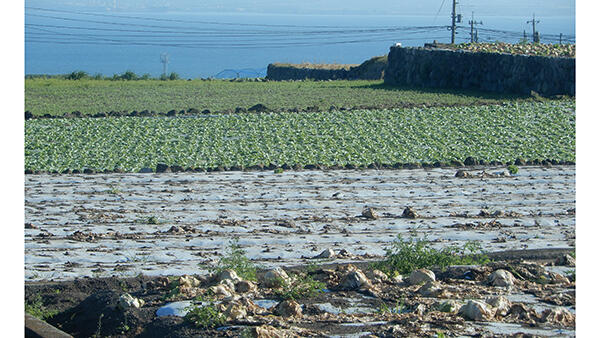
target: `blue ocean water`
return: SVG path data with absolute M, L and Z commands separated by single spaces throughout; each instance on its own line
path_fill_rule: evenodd
M 140 75 L 146 73 L 157 77 L 164 71 L 160 58 L 162 53 L 168 53 L 167 72 L 176 72 L 183 78 L 252 76 L 264 76 L 267 64 L 275 62 L 360 63 L 371 57 L 386 54 L 390 46 L 398 42 L 406 46 L 420 46 L 430 41 L 450 42 L 449 19 L 444 16 L 328 15 L 298 15 L 235 13 L 185 13 L 181 12 L 153 13 L 98 13 L 91 15 L 26 9 L 25 15 L 25 74 L 65 74 L 79 69 L 93 75 L 98 73 L 109 76 L 130 70 Z M 525 16 L 503 17 L 476 17 L 484 25 L 477 25 L 479 41 L 495 41 L 518 42 L 525 31 L 530 40 L 532 27 L 525 22 L 531 19 Z M 544 43 L 557 43 L 562 32 L 564 41 L 575 43 L 575 17 L 541 17 L 537 28 Z M 463 18 L 455 42 L 466 42 L 470 40 L 469 18 Z

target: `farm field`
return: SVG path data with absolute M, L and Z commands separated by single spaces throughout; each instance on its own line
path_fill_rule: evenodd
M 455 177 L 456 169 L 294 171 L 281 173 L 255 172 L 74 175 L 28 175 L 25 179 L 25 257 L 26 301 L 51 323 L 76 336 L 180 336 L 237 336 L 254 332 L 327 336 L 376 334 L 380 336 L 483 335 L 509 335 L 519 332 L 544 336 L 561 335 L 574 336 L 575 290 L 574 267 L 557 262 L 574 249 L 575 223 L 575 170 L 573 166 L 520 167 L 518 174 L 508 175 L 503 167 L 472 167 L 465 178 Z M 405 272 L 402 279 L 381 276 L 370 263 L 381 261 L 399 234 L 406 238 L 426 238 L 436 248 L 463 246 L 474 241 L 494 260 L 489 263 L 432 270 L 436 277 L 436 283 L 414 284 Z M 296 296 L 268 283 L 267 273 L 259 272 L 256 284 L 234 279 L 235 293 L 228 285 L 228 277 L 208 276 L 224 255 L 233 237 L 252 263 L 267 270 L 282 266 L 295 281 L 289 289 L 299 292 Z M 514 275 L 511 287 L 495 286 L 489 277 L 497 270 L 510 270 Z M 479 300 L 484 303 L 481 318 L 474 320 L 458 309 Z M 140 308 L 120 303 L 125 292 L 145 302 Z M 369 282 L 347 282 L 355 268 L 364 272 Z M 518 250 L 519 254 L 492 255 L 507 250 Z M 304 280 L 310 286 L 305 290 L 298 280 Z M 251 289 L 240 289 L 242 282 Z M 415 214 L 404 212 L 409 206 Z
M 307 113 L 222 114 L 180 118 L 157 117 L 139 118 L 129 117 L 94 119 L 38 119 L 25 121 L 25 169 L 32 171 L 55 172 L 78 170 L 139 172 L 143 167 L 154 170 L 159 163 L 191 170 L 238 170 L 255 167 L 303 168 L 307 166 L 342 167 L 392 166 L 401 167 L 405 164 L 447 165 L 471 157 L 477 161 L 511 163 L 518 159 L 532 161 L 575 162 L 575 103 L 573 99 L 541 102 L 516 102 L 499 105 L 456 107 L 412 108 L 385 110 L 366 110 Z
M 135 81 L 26 79 L 26 108 L 38 117 L 80 111 L 84 116 L 104 112 L 157 111 L 153 116 L 114 116 L 103 118 L 34 118 L 25 120 L 25 306 L 27 312 L 76 337 L 105 336 L 146 337 L 260 337 L 325 336 L 329 337 L 462 336 L 575 336 L 575 100 L 514 97 L 476 93 L 389 88 L 377 81 L 339 81 L 323 82 Z M 267 112 L 247 112 L 242 109 L 259 103 L 267 105 Z
M 441 90 L 389 87 L 381 81 L 350 81 L 240 82 L 234 82 L 222 80 L 180 80 L 170 81 L 148 80 L 131 81 L 43 79 L 25 79 L 25 110 L 30 112 L 35 116 L 49 115 L 58 116 L 76 111 L 86 115 L 112 111 L 128 113 L 145 110 L 163 113 L 173 110 L 177 111 L 193 109 L 227 112 L 232 112 L 238 107 L 246 109 L 257 104 L 263 104 L 274 111 L 304 110 L 308 107 L 318 107 L 318 110 L 329 110 L 332 105 L 338 108 L 391 108 L 411 106 L 433 105 L 437 106 L 489 104 L 515 100 L 528 100 L 527 97 L 456 90 Z

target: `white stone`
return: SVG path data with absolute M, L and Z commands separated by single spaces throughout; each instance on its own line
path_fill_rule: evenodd
M 494 271 L 493 273 L 489 275 L 488 280 L 489 284 L 493 286 L 505 287 L 509 287 L 513 285 L 515 281 L 515 277 L 508 271 L 501 269 Z
M 313 258 L 318 259 L 323 259 L 332 258 L 336 256 L 335 252 L 332 249 L 328 248 L 323 251 L 318 255 Z
M 138 308 L 142 307 L 145 303 L 142 299 L 136 298 L 127 293 L 125 293 L 119 297 L 118 304 L 122 309 L 128 309 L 132 307 L 137 308 Z
M 340 288 L 346 290 L 355 290 L 360 288 L 366 285 L 370 285 L 370 282 L 363 272 L 360 270 L 354 270 L 356 271 L 351 271 L 345 275 L 339 285 Z
M 429 281 L 434 281 L 436 280 L 435 275 L 431 270 L 425 269 L 419 269 L 412 272 L 409 277 L 409 282 L 411 285 L 415 285 L 425 283 Z
M 285 285 L 289 285 L 291 281 L 289 277 L 285 271 L 279 267 L 277 267 L 266 272 L 264 276 L 264 282 L 266 287 L 280 287 L 282 283 Z
M 463 317 L 468 320 L 483 321 L 490 320 L 494 316 L 494 312 L 492 308 L 486 303 L 480 301 L 470 300 L 460 308 L 458 313 Z
M 233 282 L 237 282 L 241 280 L 241 279 L 234 270 L 230 269 L 228 269 L 223 271 L 219 274 L 218 279 L 219 282 L 225 280 L 232 280 Z
M 502 316 L 506 316 L 510 310 L 512 304 L 511 303 L 506 297 L 502 296 L 498 296 L 486 299 L 486 302 L 494 308 L 496 313 Z

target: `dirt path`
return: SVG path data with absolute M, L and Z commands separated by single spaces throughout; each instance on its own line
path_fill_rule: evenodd
M 491 251 L 573 247 L 575 238 L 575 166 L 556 166 L 551 168 L 521 167 L 516 176 L 476 177 L 484 170 L 490 174 L 504 169 L 498 168 L 469 169 L 475 178 L 455 178 L 456 169 L 438 169 L 342 171 L 293 171 L 276 174 L 272 172 L 76 175 L 26 175 L 25 180 L 25 281 L 46 280 L 66 280 L 82 276 L 119 276 L 205 273 L 201 264 L 216 261 L 232 237 L 237 237 L 249 256 L 264 266 L 301 264 L 329 247 L 336 252 L 345 249 L 348 253 L 333 262 L 366 261 L 384 254 L 386 246 L 399 234 L 407 236 L 412 232 L 436 241 L 436 245 L 463 244 L 468 240 L 480 240 L 484 249 Z M 373 220 L 360 216 L 365 206 L 373 207 L 379 218 Z M 406 206 L 412 207 L 419 216 L 414 219 L 401 217 Z

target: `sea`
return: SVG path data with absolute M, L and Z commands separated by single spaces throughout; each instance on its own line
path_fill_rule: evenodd
M 65 11 L 26 9 L 25 14 L 25 75 L 45 74 L 54 75 L 80 71 L 93 75 L 111 76 L 131 71 L 139 75 L 147 74 L 154 77 L 173 72 L 186 79 L 206 78 L 264 77 L 269 63 L 317 63 L 358 64 L 372 57 L 387 54 L 391 46 L 400 43 L 404 46 L 419 46 L 432 41 L 450 43 L 450 18 L 444 16 L 360 15 L 307 15 L 251 13 L 123 12 L 82 13 Z M 532 19 L 525 14 L 521 16 L 484 16 L 475 18 L 474 31 L 479 42 L 518 42 L 524 38 L 532 40 L 532 25 L 526 22 Z M 540 17 L 536 27 L 542 43 L 575 43 L 575 18 L 571 16 Z M 463 17 L 458 26 L 455 41 L 459 43 L 471 41 L 470 17 Z

